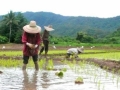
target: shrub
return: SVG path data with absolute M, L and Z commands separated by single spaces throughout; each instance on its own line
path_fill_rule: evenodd
M 3 36 L 0 36 L 0 44 L 3 44 L 8 42 L 8 38 Z

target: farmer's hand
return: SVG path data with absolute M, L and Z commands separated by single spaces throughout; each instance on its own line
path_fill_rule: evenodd
M 38 47 L 37 43 L 35 46 L 34 44 L 34 48 L 37 48 Z
M 36 48 L 35 47 L 35 45 L 30 43 L 26 43 L 26 45 L 30 47 L 32 49 Z

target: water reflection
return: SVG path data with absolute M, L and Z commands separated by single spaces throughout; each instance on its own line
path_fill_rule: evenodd
M 64 72 L 64 77 L 62 78 L 60 78 L 55 75 L 56 71 L 41 70 L 36 72 L 35 70 L 34 72 L 34 68 L 30 69 L 28 67 L 27 71 L 21 71 L 21 68 L 2 68 L 2 71 L 5 71 L 1 74 L 0 75 L 0 90 L 120 90 L 120 79 L 119 75 L 114 74 L 101 69 L 93 65 L 88 65 L 87 63 L 84 68 L 82 67 L 77 67 L 76 65 L 75 69 L 72 69 L 72 70 L 68 67 L 64 65 L 60 66 L 55 66 L 55 68 L 61 68 L 66 67 L 68 71 Z M 79 85 L 74 83 L 74 81 L 79 77 L 83 77 L 84 83 L 85 84 Z
M 27 71 L 23 71 L 23 89 L 21 90 L 38 90 L 36 89 L 37 87 L 37 77 L 38 79 L 37 74 L 39 72 L 36 71 L 35 70 L 31 78 L 30 79 L 30 75 L 28 75 Z
M 42 83 L 41 84 L 43 88 L 47 88 L 51 85 L 49 83 L 50 81 L 48 77 L 48 72 L 43 72 L 41 77 Z

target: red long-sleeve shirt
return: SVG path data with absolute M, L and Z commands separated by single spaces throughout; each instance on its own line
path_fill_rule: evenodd
M 42 40 L 41 41 L 40 33 L 32 34 L 28 33 L 24 31 L 22 37 L 22 42 L 24 45 L 23 50 L 23 54 L 27 56 L 30 56 L 38 54 L 39 48 L 39 46 Z M 37 43 L 38 47 L 34 49 L 29 48 L 26 44 L 27 43 L 35 44 L 36 45 Z

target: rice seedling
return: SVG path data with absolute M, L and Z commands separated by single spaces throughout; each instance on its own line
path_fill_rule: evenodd
M 94 77 L 94 82 L 96 82 L 97 76 L 97 74 L 95 74 Z
M 79 65 L 83 68 L 87 66 L 85 65 L 89 63 L 88 62 L 84 60 L 80 62 L 82 63 Z
M 83 78 L 79 76 L 79 77 L 76 78 L 75 83 L 76 84 L 83 84 L 84 82 L 83 83 Z
M 57 72 L 54 74 L 61 78 L 64 76 L 64 73 L 61 71 Z
M 98 90 L 100 90 L 101 83 L 100 80 L 97 82 L 98 88 Z
M 41 68 L 41 71 L 46 64 L 46 60 L 43 59 L 38 62 L 39 64 L 40 70 Z
M 117 82 L 116 80 L 117 88 L 119 86 L 119 82 L 120 78 L 118 76 L 117 78 Z
M 105 79 L 106 78 L 108 77 L 108 72 L 106 71 Z
M 61 71 L 66 72 L 67 70 L 67 68 L 62 68 Z
M 48 62 L 47 67 L 46 65 L 47 70 L 53 70 L 54 67 L 53 60 L 48 60 Z
M 20 67 L 22 65 L 22 61 L 20 60 L 14 60 L 10 59 L 6 60 L 5 59 L 1 59 L 0 62 L 0 66 L 3 67 Z

